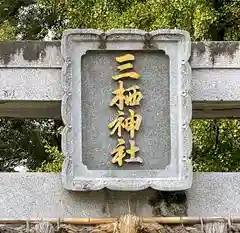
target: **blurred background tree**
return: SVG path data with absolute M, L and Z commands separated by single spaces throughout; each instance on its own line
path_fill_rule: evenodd
M 1 0 L 0 9 L 0 40 L 33 40 L 60 39 L 63 31 L 68 28 L 94 28 L 106 30 L 114 28 L 137 28 L 149 31 L 161 28 L 177 28 L 189 31 L 193 40 L 240 40 L 240 1 L 220 0 L 108 0 Z M 15 167 L 20 165 L 25 166 L 32 171 L 60 171 L 63 158 L 61 153 L 60 134 L 62 122 L 54 120 L 20 120 L 0 119 L 0 171 L 13 171 Z M 194 171 L 238 171 L 240 167 L 239 163 L 240 153 L 240 125 L 238 120 L 193 120 L 191 126 L 193 130 L 193 147 Z

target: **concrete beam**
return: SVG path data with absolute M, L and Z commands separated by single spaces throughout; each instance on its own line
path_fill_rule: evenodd
M 0 117 L 49 118 L 60 118 L 60 103 L 63 93 L 61 85 L 61 72 L 62 60 L 59 41 L 46 42 L 34 41 L 19 41 L 15 42 L 0 42 Z M 192 42 L 192 53 L 190 61 L 192 69 L 192 74 L 193 78 L 192 83 L 193 118 L 211 118 L 234 117 L 240 117 L 240 94 L 239 90 L 240 86 L 240 42 Z
M 154 206 L 152 206 L 150 200 L 158 200 L 157 191 L 151 189 L 135 192 L 117 192 L 108 190 L 104 190 L 93 192 L 70 192 L 62 188 L 61 179 L 59 174 L 49 173 L 0 173 L 0 219 L 26 219 L 30 217 L 35 218 L 53 218 L 64 217 L 68 218 L 91 217 L 117 217 L 130 212 L 137 215 L 147 217 L 154 216 Z M 195 173 L 192 188 L 187 191 L 187 216 L 224 216 L 229 217 L 229 214 L 236 215 L 240 212 L 240 173 Z
M 188 207 L 188 215 L 191 216 L 229 216 L 230 214 L 233 216 L 239 215 L 240 209 L 240 188 L 239 184 L 240 180 L 240 173 L 226 172 L 220 173 L 214 172 L 206 173 L 195 173 L 194 175 L 192 187 L 187 191 Z

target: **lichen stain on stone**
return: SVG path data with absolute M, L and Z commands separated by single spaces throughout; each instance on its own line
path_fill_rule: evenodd
M 193 58 L 192 58 L 194 53 L 196 52 L 197 56 L 200 56 L 205 53 L 206 49 L 206 46 L 204 42 L 192 42 L 191 50 L 192 50 L 191 56 L 190 59 L 191 62 Z
M 168 217 L 179 216 L 186 216 L 187 214 L 187 200 L 186 193 L 183 191 L 170 192 L 166 191 L 155 191 L 155 196 L 150 199 L 149 202 L 153 209 L 153 214 L 156 216 Z
M 61 54 L 61 41 L 52 41 L 54 42 L 49 42 L 58 49 L 57 50 L 58 52 L 59 50 Z
M 192 45 L 192 51 L 196 50 L 195 51 L 200 55 L 203 54 L 206 50 L 205 46 L 206 46 L 204 42 L 193 42 Z
M 210 57 L 213 65 L 215 63 L 216 57 L 222 54 L 224 54 L 230 56 L 232 60 L 234 58 L 234 54 L 239 50 L 239 42 L 224 42 L 220 41 L 222 42 L 212 42 L 208 44 L 209 51 L 210 53 Z
M 3 61 L 4 65 L 6 65 L 10 62 L 13 55 L 17 53 L 22 53 L 25 60 L 30 61 L 28 62 L 35 61 L 41 59 L 43 59 L 46 55 L 45 48 L 46 50 L 47 43 L 45 42 L 25 41 L 12 41 L 10 42 L 1 42 L 0 45 L 0 60 Z

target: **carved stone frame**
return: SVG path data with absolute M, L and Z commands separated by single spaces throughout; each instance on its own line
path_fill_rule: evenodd
M 191 69 L 189 63 L 191 44 L 189 33 L 181 30 L 176 30 L 162 29 L 148 33 L 144 31 L 135 29 L 125 29 L 111 30 L 107 32 L 91 29 L 71 29 L 63 33 L 61 49 L 64 61 L 62 69 L 62 85 L 64 93 L 61 108 L 62 118 L 65 125 L 62 135 L 62 149 L 65 157 L 62 169 L 62 181 L 64 189 L 79 191 L 86 191 L 104 189 L 131 191 L 145 189 L 149 187 L 155 189 L 164 191 L 185 190 L 191 187 L 192 181 L 192 163 L 190 158 L 192 147 L 192 136 L 189 124 L 192 117 L 192 104 L 190 95 L 191 81 Z M 74 43 L 81 43 L 81 57 L 89 50 L 142 50 L 146 49 L 163 50 L 169 56 L 170 68 L 169 72 L 170 90 L 170 115 L 171 137 L 171 162 L 165 170 L 123 171 L 116 171 L 117 176 L 112 177 L 108 170 L 88 170 L 86 166 L 82 163 L 82 157 L 81 153 L 82 149 L 82 132 L 77 131 L 72 125 L 73 120 L 77 118 L 81 124 L 81 103 L 75 104 L 76 96 L 81 96 L 81 90 L 74 89 L 74 85 L 76 72 L 76 66 L 78 77 L 77 82 L 81 82 L 81 65 L 77 65 L 73 55 Z M 177 43 L 177 51 L 172 44 L 172 43 Z M 81 174 L 76 176 L 76 171 Z

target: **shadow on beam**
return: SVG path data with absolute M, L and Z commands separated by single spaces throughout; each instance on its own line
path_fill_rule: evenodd
M 0 117 L 5 118 L 15 118 L 36 119 L 43 119 L 47 118 L 52 119 L 61 119 L 61 102 L 59 101 L 19 101 L 13 100 L 15 101 L 0 101 Z
M 61 119 L 61 101 L 19 101 L 13 100 L 15 101 L 0 101 L 0 117 L 13 118 L 39 119 L 49 118 L 54 119 Z M 240 102 L 230 101 L 201 101 L 197 102 L 193 102 L 193 119 L 211 119 L 232 118 L 240 118 Z
M 193 102 L 193 119 L 216 119 L 231 118 L 231 119 L 235 118 L 240 118 L 240 103 L 235 101 L 202 101 L 198 102 Z

